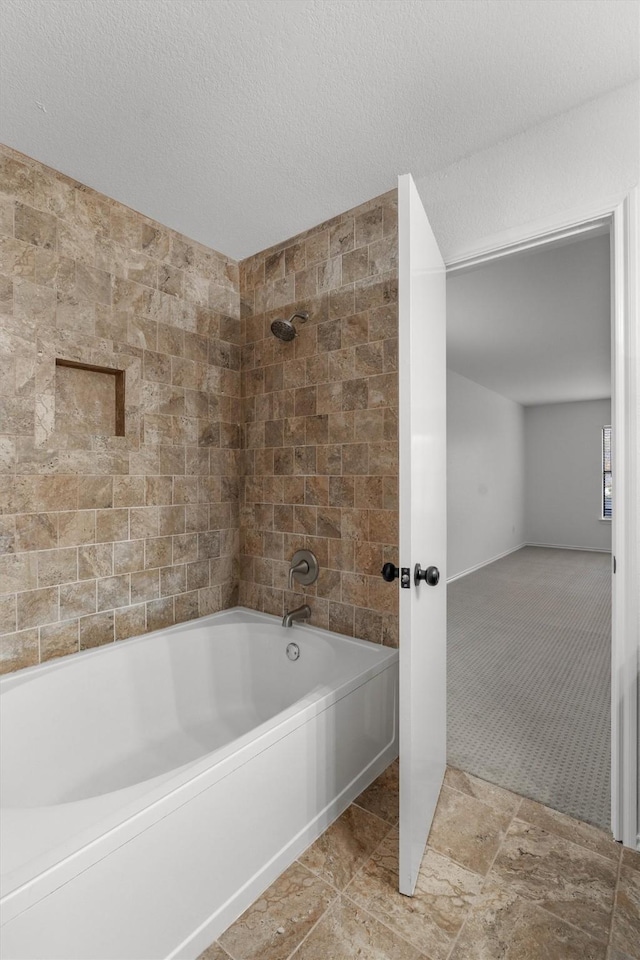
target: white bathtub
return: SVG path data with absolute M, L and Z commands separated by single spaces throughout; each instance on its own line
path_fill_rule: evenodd
M 0 680 L 2 883 L 0 891 L 0 941 L 3 960 L 152 960 L 197 957 L 397 755 L 398 652 L 299 624 L 285 630 L 275 618 L 237 608 L 131 640 L 24 670 Z M 287 658 L 286 645 L 297 642 L 301 656 L 294 662 Z

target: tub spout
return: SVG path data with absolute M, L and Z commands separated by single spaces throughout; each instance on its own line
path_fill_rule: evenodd
M 283 627 L 292 627 L 293 622 L 305 620 L 309 619 L 311 615 L 311 610 L 308 604 L 305 604 L 289 612 L 285 613 L 282 622 Z

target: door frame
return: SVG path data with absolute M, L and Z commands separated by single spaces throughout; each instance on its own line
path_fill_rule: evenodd
M 476 245 L 455 251 L 444 259 L 448 274 L 468 269 L 523 251 L 590 234 L 605 226 L 609 227 L 611 256 L 612 420 L 614 427 L 614 515 L 612 523 L 612 554 L 616 559 L 616 572 L 612 579 L 611 710 L 611 822 L 613 837 L 627 846 L 640 849 L 638 765 L 638 667 L 640 648 L 640 600 L 637 586 L 640 581 L 640 336 L 640 311 L 638 301 L 638 267 L 640 252 L 640 204 L 637 187 L 627 196 L 581 209 L 570 211 L 487 238 Z

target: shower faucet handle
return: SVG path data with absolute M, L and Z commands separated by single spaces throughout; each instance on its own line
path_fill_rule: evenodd
M 296 552 L 292 558 L 288 574 L 288 588 L 292 589 L 294 579 L 299 583 L 306 586 L 312 584 L 317 580 L 319 572 L 319 566 L 317 558 L 311 551 L 302 549 Z

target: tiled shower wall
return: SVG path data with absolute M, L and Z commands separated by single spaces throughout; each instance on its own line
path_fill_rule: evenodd
M 203 615 L 237 602 L 240 355 L 238 264 L 27 158 L 0 146 L 0 654 L 4 671 Z M 83 418 L 99 400 L 98 380 L 89 373 L 78 376 L 71 397 L 54 362 L 58 358 L 126 371 L 126 436 L 101 436 L 82 433 Z
M 245 261 L 240 267 L 231 260 L 28 158 L 0 145 L 0 669 L 4 672 L 227 608 L 239 602 L 277 615 L 308 599 L 314 623 L 377 642 L 397 644 L 397 590 L 380 580 L 382 561 L 397 558 L 397 212 L 395 191 Z M 125 436 L 99 435 L 96 424 L 114 422 L 99 406 L 111 389 L 103 376 L 56 367 L 56 358 L 126 372 Z M 321 570 L 317 585 L 286 591 L 289 558 L 303 545 L 317 553 Z M 268 331 L 273 318 L 290 314 L 304 308 L 311 314 L 294 343 L 277 342 Z
M 314 623 L 348 635 L 396 646 L 398 639 L 397 585 L 386 584 L 379 575 L 384 560 L 398 561 L 397 195 L 395 190 L 241 263 L 240 274 L 242 331 L 243 463 L 244 477 L 241 510 L 240 603 L 278 615 L 308 600 Z M 317 584 L 289 592 L 286 579 L 291 556 L 303 546 L 317 554 L 321 570 Z M 269 332 L 273 318 L 288 317 L 299 308 L 311 314 L 307 323 L 296 322 L 300 334 L 293 342 L 280 342 Z

